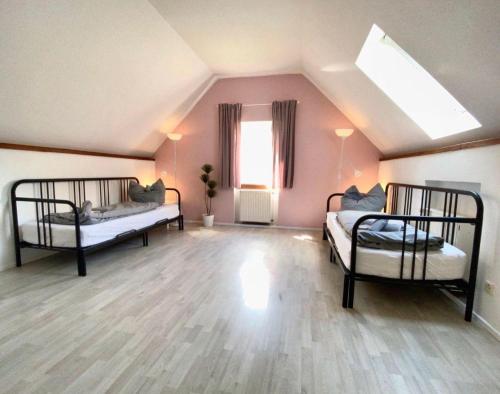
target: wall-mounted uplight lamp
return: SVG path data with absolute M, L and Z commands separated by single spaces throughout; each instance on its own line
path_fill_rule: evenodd
M 335 129 L 335 134 L 339 137 L 341 138 L 341 147 L 339 163 L 338 168 L 338 184 L 340 188 L 342 174 L 343 164 L 344 148 L 345 140 L 353 134 L 354 130 L 349 128 L 344 128 L 340 129 Z M 358 176 L 359 171 L 355 169 L 355 175 Z
M 183 135 L 179 133 L 171 132 L 172 133 L 167 133 L 167 137 L 174 143 L 174 189 L 176 186 L 176 148 L 177 142 L 181 140 Z

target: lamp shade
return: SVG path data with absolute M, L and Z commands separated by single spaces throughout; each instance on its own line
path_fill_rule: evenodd
M 177 141 L 181 140 L 183 134 L 177 133 L 171 132 L 173 133 L 167 133 L 167 137 L 171 140 L 173 141 Z
M 345 138 L 346 138 L 352 135 L 354 131 L 353 129 L 335 129 L 335 133 L 338 137 Z

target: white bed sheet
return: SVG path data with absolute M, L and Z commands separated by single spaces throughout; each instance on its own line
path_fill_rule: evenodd
M 467 257 L 464 252 L 450 244 L 445 243 L 441 250 L 428 251 L 427 262 L 426 279 L 433 280 L 450 280 L 463 278 L 467 262 Z M 389 278 L 400 278 L 401 255 L 401 251 L 396 251 L 358 247 L 357 246 L 356 272 L 359 273 Z M 336 216 L 336 212 L 329 212 L 327 215 L 327 226 L 333 237 L 340 256 L 346 267 L 350 268 L 351 248 L 351 239 L 346 233 L 338 222 Z M 415 279 L 422 279 L 422 273 L 424 257 L 424 251 L 417 252 L 415 260 Z M 403 279 L 411 279 L 412 252 L 405 252 L 405 256 L 403 274 Z
M 119 234 L 132 230 L 137 230 L 154 224 L 160 220 L 176 218 L 179 214 L 178 206 L 175 204 L 167 204 L 150 211 L 93 225 L 80 225 L 81 243 L 83 247 L 92 245 L 115 238 Z M 75 226 L 51 224 L 53 246 L 62 247 L 76 247 Z M 21 227 L 21 236 L 24 241 L 31 243 L 38 244 L 37 222 L 34 220 L 24 223 Z M 41 231 L 44 230 L 40 225 Z

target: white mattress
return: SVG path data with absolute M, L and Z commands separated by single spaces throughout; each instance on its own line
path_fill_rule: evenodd
M 427 260 L 426 279 L 431 280 L 450 280 L 463 278 L 467 262 L 467 257 L 465 253 L 452 245 L 445 243 L 442 249 L 433 251 L 428 251 Z M 359 273 L 389 278 L 400 278 L 401 255 L 401 251 L 397 251 L 367 248 L 357 246 L 356 272 Z M 333 237 L 339 254 L 345 266 L 350 268 L 351 248 L 351 239 L 346 233 L 337 221 L 335 212 L 329 212 L 327 215 L 327 226 Z M 415 274 L 414 279 L 422 279 L 422 274 L 424 255 L 423 251 L 417 252 L 415 260 Z M 404 279 L 411 279 L 412 252 L 408 250 L 405 254 L 403 276 Z
M 167 204 L 150 211 L 93 225 L 80 225 L 81 243 L 83 247 L 92 245 L 115 238 L 118 235 L 127 231 L 140 229 L 154 224 L 160 220 L 176 218 L 179 214 L 178 206 L 175 204 Z M 74 226 L 51 224 L 52 236 L 52 245 L 59 247 L 76 247 L 76 241 L 75 230 Z M 38 244 L 37 222 L 34 220 L 24 223 L 21 227 L 21 236 L 24 241 L 31 243 Z M 46 224 L 46 229 L 48 232 L 48 227 Z M 43 231 L 42 225 L 40 228 Z

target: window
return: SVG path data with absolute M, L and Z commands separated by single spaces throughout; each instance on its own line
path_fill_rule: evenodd
M 433 139 L 439 138 L 477 128 L 482 126 L 448 91 L 382 30 L 374 24 L 356 60 L 356 65 L 404 112 L 422 129 Z
M 251 122 L 241 122 L 241 129 L 240 160 L 240 181 L 243 187 L 246 185 L 272 187 L 273 172 L 272 131 L 272 121 L 253 121 Z

